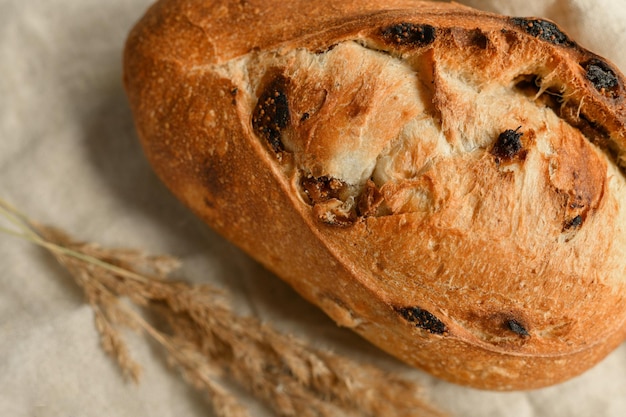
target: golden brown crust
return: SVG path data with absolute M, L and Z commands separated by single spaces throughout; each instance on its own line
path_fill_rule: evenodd
M 560 382 L 589 368 L 621 342 L 626 334 L 624 288 L 626 244 L 626 182 L 621 167 L 626 138 L 623 77 L 611 64 L 575 44 L 551 22 L 535 19 L 514 19 L 476 11 L 456 4 L 396 0 L 386 1 L 303 2 L 163 0 L 152 7 L 130 34 L 125 54 L 125 82 L 140 138 L 156 171 L 173 192 L 211 226 L 255 257 L 336 320 L 398 357 L 450 381 L 490 389 L 528 389 Z

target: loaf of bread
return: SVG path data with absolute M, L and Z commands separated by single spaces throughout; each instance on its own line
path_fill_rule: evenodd
M 139 135 L 152 166 L 172 192 L 208 224 L 275 273 L 342 326 L 348 327 L 391 354 L 442 379 L 479 388 L 505 390 L 538 388 L 563 381 L 593 366 L 626 338 L 626 183 L 625 178 L 626 118 L 624 78 L 614 65 L 578 45 L 552 22 L 536 18 L 513 18 L 484 13 L 456 4 L 403 0 L 286 1 L 264 0 L 161 0 L 151 7 L 129 35 L 124 56 L 124 81 Z

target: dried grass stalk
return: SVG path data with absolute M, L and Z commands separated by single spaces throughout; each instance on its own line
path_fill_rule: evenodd
M 239 384 L 271 408 L 279 417 L 336 417 L 343 416 L 376 417 L 440 417 L 444 415 L 424 401 L 415 383 L 390 374 L 370 365 L 359 363 L 329 352 L 316 349 L 293 337 L 281 333 L 251 317 L 240 317 L 232 311 L 223 293 L 207 285 L 194 285 L 165 278 L 180 264 L 170 256 L 151 256 L 135 250 L 102 248 L 94 244 L 78 242 L 60 230 L 28 221 L 19 212 L 0 200 L 0 211 L 18 230 L 4 228 L 0 230 L 26 238 L 48 249 L 68 271 L 84 292 L 95 313 L 95 322 L 104 350 L 116 360 L 125 375 L 136 381 L 140 375 L 140 366 L 133 360 L 119 331 L 121 327 L 140 329 L 162 345 L 170 363 L 178 369 L 189 383 L 206 392 L 216 415 L 220 417 L 249 417 L 248 412 L 224 384 L 226 380 Z M 168 330 L 157 330 L 133 305 L 168 324 Z

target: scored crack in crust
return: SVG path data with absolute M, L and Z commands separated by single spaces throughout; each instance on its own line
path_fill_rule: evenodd
M 130 35 L 125 54 L 125 82 L 140 138 L 156 171 L 173 192 L 211 226 L 264 264 L 337 321 L 403 360 L 450 381 L 490 389 L 528 389 L 554 384 L 585 371 L 625 338 L 626 207 L 624 79 L 613 65 L 577 45 L 552 22 L 533 18 L 511 18 L 484 13 L 454 4 L 391 0 L 382 5 L 368 2 L 248 2 L 165 0 L 154 5 Z

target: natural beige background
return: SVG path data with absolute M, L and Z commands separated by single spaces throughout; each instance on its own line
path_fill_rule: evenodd
M 436 381 L 418 371 L 407 369 L 344 329 L 340 329 L 316 309 L 300 300 L 289 288 L 200 223 L 169 194 L 153 175 L 138 146 L 122 87 L 120 57 L 126 33 L 151 0 L 0 0 L 0 196 L 9 200 L 38 220 L 56 224 L 84 238 L 108 245 L 122 245 L 175 254 L 185 261 L 184 275 L 197 282 L 212 282 L 233 292 L 240 313 L 255 314 L 277 326 L 323 346 L 394 369 L 426 384 L 434 401 L 458 417 L 626 416 L 626 345 L 622 347 L 589 373 L 563 385 L 528 393 L 495 393 L 481 392 Z M 82 303 L 82 295 L 50 258 L 24 242 L 0 235 L 0 416 L 58 417 L 143 416 L 160 417 L 209 416 L 203 397 L 190 389 L 162 363 L 158 348 L 129 333 L 132 349 L 145 367 L 144 380 L 139 386 L 124 384 L 116 367 L 101 351 L 89 308 Z M 626 43 L 626 3 L 622 0 L 467 0 L 460 3 L 513 15 L 538 15 L 556 20 L 583 45 L 609 58 L 626 70 L 626 55 L 621 53 Z M 267 415 L 258 405 L 249 400 L 259 417 Z

